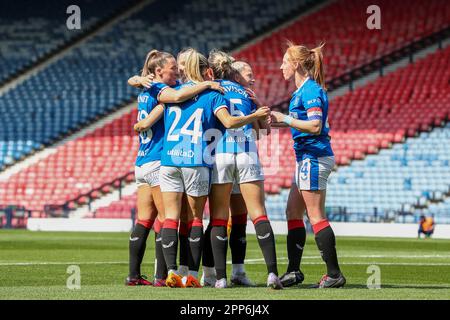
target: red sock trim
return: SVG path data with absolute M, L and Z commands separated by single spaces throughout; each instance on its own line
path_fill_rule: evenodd
M 188 229 L 191 229 L 193 227 L 203 227 L 203 223 L 202 219 L 197 218 L 193 218 L 195 219 L 190 223 L 190 228 Z
M 247 214 L 242 214 L 240 215 L 232 216 L 232 224 L 241 224 L 241 225 L 245 224 L 246 226 L 247 222 Z
M 299 219 L 294 219 L 296 220 L 288 220 L 288 230 L 290 230 L 298 228 L 305 228 L 304 221 Z
M 312 226 L 314 234 L 316 234 L 320 232 L 322 230 L 330 226 L 329 222 L 326 218 L 325 220 L 322 220 L 317 223 L 313 225 Z
M 155 233 L 160 233 L 164 223 L 164 221 L 161 222 L 159 219 L 156 219 L 154 223 L 153 228 Z
M 188 224 L 184 222 L 180 222 L 179 234 L 185 236 L 189 235 L 188 234 Z
M 177 220 L 169 219 L 165 219 L 163 226 L 163 228 L 168 229 L 173 229 L 178 230 L 179 221 Z
M 143 226 L 147 229 L 151 229 L 152 225 L 153 227 L 154 222 L 155 221 L 150 219 L 146 220 L 139 220 L 138 218 L 137 223 L 138 224 L 139 224 Z
M 253 219 L 253 224 L 255 225 L 260 222 L 265 221 L 269 221 L 268 217 L 266 215 L 262 215 L 264 216 L 261 216 L 257 218 L 254 221 Z
M 212 219 L 212 222 L 211 223 L 213 227 L 218 226 L 222 226 L 227 227 L 228 223 L 228 220 L 222 219 Z

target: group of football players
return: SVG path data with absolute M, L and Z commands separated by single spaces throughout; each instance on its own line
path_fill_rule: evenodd
M 130 270 L 125 284 L 177 287 L 227 287 L 227 252 L 230 245 L 232 260 L 232 273 L 230 281 L 233 285 L 255 286 L 245 272 L 246 230 L 248 217 L 252 221 L 267 269 L 267 286 L 277 290 L 303 282 L 304 276 L 299 267 L 306 239 L 306 232 L 303 217 L 306 212 L 317 244 L 328 271 L 314 287 L 319 288 L 342 287 L 346 281 L 339 267 L 335 245 L 335 236 L 325 214 L 325 203 L 327 179 L 335 164 L 329 136 L 328 113 L 328 101 L 324 79 L 322 45 L 310 50 L 305 46 L 289 43 L 280 68 L 286 81 L 295 81 L 296 88 L 289 105 L 289 115 L 274 111 L 261 103 L 251 88 L 255 81 L 251 67 L 247 62 L 237 61 L 230 55 L 219 50 L 212 50 L 207 58 L 193 48 L 183 49 L 176 58 L 170 53 L 154 50 L 148 53 L 140 76 L 134 76 L 127 80 L 129 84 L 143 89 L 138 98 L 138 120 L 133 129 L 139 133 L 140 144 L 135 166 L 138 218 L 129 240 Z M 291 127 L 297 164 L 286 210 L 288 233 L 287 238 L 288 268 L 282 276 L 278 276 L 275 237 L 265 208 L 264 175 L 257 148 L 257 140 L 263 135 L 270 134 L 272 127 Z M 152 226 L 155 233 L 155 278 L 150 282 L 141 273 L 141 265 L 145 252 L 147 239 Z M 211 220 L 204 231 L 203 214 L 208 199 Z M 203 268 L 201 280 L 199 274 L 201 263 Z M 179 267 L 176 261 L 179 252 Z

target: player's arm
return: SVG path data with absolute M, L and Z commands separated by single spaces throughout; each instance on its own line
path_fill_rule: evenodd
M 154 75 L 150 75 L 143 77 L 136 75 L 128 79 L 128 82 L 127 80 L 128 85 L 132 86 L 136 88 L 140 88 L 144 87 L 146 88 L 150 88 L 153 82 Z
M 178 90 L 168 87 L 164 88 L 160 93 L 158 97 L 158 101 L 162 103 L 180 103 L 185 101 L 195 96 L 208 89 L 216 90 L 223 93 L 223 89 L 218 82 L 212 81 L 205 81 L 198 84 L 191 86 L 186 86 Z
M 249 115 L 245 116 L 232 116 L 229 112 L 227 108 L 222 108 L 218 109 L 215 115 L 227 129 L 234 128 L 238 128 L 246 125 L 260 119 L 266 118 L 270 113 L 270 109 L 267 107 L 263 107 L 258 109 L 253 113 Z
M 158 104 L 150 113 L 147 117 L 142 120 L 138 122 L 134 125 L 134 130 L 137 132 L 142 132 L 147 130 L 153 126 L 157 121 L 161 119 L 164 113 L 164 105 L 160 104 Z
M 301 132 L 315 135 L 319 135 L 321 131 L 322 127 L 322 119 L 312 118 L 312 120 L 309 116 L 308 120 L 300 120 L 276 111 L 272 111 L 271 114 L 272 120 L 277 123 L 281 123 L 298 130 Z

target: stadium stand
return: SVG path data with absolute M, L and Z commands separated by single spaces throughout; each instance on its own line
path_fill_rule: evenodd
M 98 209 L 95 213 L 95 218 L 129 218 L 131 210 L 136 207 L 137 194 L 135 192 L 133 195 L 127 196 L 122 197 L 122 199 L 115 201 L 108 206 L 103 207 Z
M 225 8 L 216 2 L 170 2 L 157 1 L 131 17 L 95 37 L 60 60 L 0 98 L 2 122 L 0 129 L 0 163 L 10 163 L 39 148 L 128 102 L 136 95 L 136 91 L 124 85 L 124 79 L 137 72 L 144 54 L 155 45 L 164 50 L 175 51 L 188 44 L 204 51 L 213 47 L 226 47 L 256 33 L 255 25 L 262 28 L 273 22 L 273 11 L 278 12 L 277 19 L 287 15 L 293 4 L 289 1 L 272 2 L 260 0 L 246 2 L 247 9 L 240 15 L 234 15 L 231 23 L 227 15 L 218 17 L 218 13 L 239 8 L 240 1 L 230 0 Z M 386 76 L 364 87 L 333 100 L 330 121 L 332 129 L 332 141 L 338 165 L 349 164 L 352 159 L 361 159 L 407 137 L 441 124 L 449 118 L 450 98 L 446 90 L 441 90 L 449 82 L 449 49 L 447 48 Z M 138 142 L 131 128 L 137 113 L 133 111 L 86 136 L 68 143 L 58 149 L 57 153 L 14 175 L 7 182 L 0 182 L 0 204 L 15 204 L 25 206 L 28 210 L 41 211 L 46 204 L 61 205 L 95 189 L 102 188 L 92 195 L 94 199 L 111 190 L 110 186 L 101 186 L 132 170 Z M 345 70 L 344 66 L 360 64 L 445 26 L 441 14 L 447 10 L 442 1 L 433 0 L 423 10 L 435 9 L 438 13 L 432 24 L 421 25 L 409 9 L 400 15 L 399 23 L 386 34 L 377 31 L 380 35 L 369 49 L 361 44 L 367 41 L 360 29 L 354 30 L 351 45 L 339 45 L 352 29 L 351 18 L 343 19 L 342 31 L 334 29 L 336 36 L 330 38 L 342 56 L 357 57 L 332 66 L 337 56 L 330 55 L 331 76 Z M 290 186 L 295 164 L 289 130 L 281 130 L 281 172 L 275 176 L 267 176 L 266 192 L 274 194 L 268 204 L 269 213 L 284 217 L 284 212 L 275 203 L 285 203 L 286 188 Z M 263 91 L 269 78 L 279 74 L 278 65 L 282 57 L 252 49 L 243 50 L 242 57 L 267 55 L 268 61 L 246 59 L 255 64 L 262 85 L 258 88 Z M 179 6 L 174 20 L 190 25 L 192 29 L 180 31 L 178 24 L 172 23 L 169 30 L 164 30 L 165 38 L 159 38 L 166 16 L 160 12 L 168 12 Z M 357 3 L 351 0 L 334 2 L 320 10 L 321 15 L 332 14 L 332 19 L 347 6 L 352 9 Z M 131 195 L 112 205 L 115 209 L 102 208 L 97 212 L 103 217 L 116 210 L 129 208 L 134 199 Z M 281 52 L 280 42 L 264 42 L 278 34 L 256 44 L 273 47 L 274 52 Z M 201 33 L 211 28 L 227 31 L 227 37 L 221 38 L 215 33 Z M 262 77 L 262 67 L 269 64 L 277 66 L 272 72 Z M 312 14 L 294 23 L 305 30 L 309 30 L 303 23 L 316 15 Z M 351 55 L 342 48 L 351 48 L 358 51 Z M 437 104 L 441 107 L 430 110 L 429 106 Z M 286 33 L 291 39 L 296 39 L 295 34 Z M 386 6 L 392 6 L 394 2 L 382 2 Z M 393 20 L 386 16 L 385 24 Z M 77 202 L 86 203 L 86 197 Z M 24 117 L 17 117 L 18 111 Z M 323 25 L 326 31 L 326 18 Z
M 124 7 L 131 2 L 124 0 L 116 0 L 108 1 L 107 7 L 101 1 L 83 0 L 75 1 L 81 10 L 82 29 L 69 30 L 66 25 L 66 19 L 70 16 L 66 12 L 67 8 L 75 2 L 70 0 L 49 0 L 44 3 L 37 1 L 28 0 L 26 1 L 1 1 L 0 6 L 0 57 L 2 62 L 0 66 L 0 83 L 1 83 L 52 52 L 57 50 L 89 30 L 98 23 Z
M 438 223 L 450 223 L 450 198 L 447 198 L 443 201 L 438 203 L 434 203 L 430 205 L 426 208 L 421 210 L 417 210 L 416 212 L 416 216 L 421 216 L 419 215 L 423 213 L 425 214 L 429 214 L 429 213 L 433 214 L 436 219 Z
M 58 205 L 99 187 L 106 183 L 126 174 L 134 168 L 134 162 L 138 146 L 138 141 L 131 129 L 137 117 L 138 112 L 134 111 L 85 136 L 69 142 L 58 148 L 57 152 L 12 176 L 7 182 L 0 182 L 0 204 L 20 204 L 33 211 L 42 211 L 46 204 Z M 104 192 L 110 191 L 110 187 L 105 187 Z
M 430 132 L 422 132 L 418 137 L 408 138 L 404 144 L 396 144 L 390 149 L 381 150 L 378 155 L 369 155 L 366 159 L 353 161 L 351 166 L 340 167 L 330 177 L 327 192 L 327 205 L 331 207 L 345 207 L 348 221 L 363 221 L 372 219 L 375 213 L 375 207 L 379 218 L 387 217 L 391 211 L 417 214 L 406 218 L 410 221 L 419 218 L 420 212 L 434 213 L 437 223 L 446 223 L 450 221 L 448 206 L 448 197 L 443 203 L 428 205 L 430 201 L 439 201 L 450 194 L 450 150 L 447 146 L 450 142 L 450 122 L 445 127 L 437 128 Z M 285 219 L 284 215 L 289 191 L 284 188 L 279 195 L 269 195 L 267 201 L 268 210 L 274 219 Z M 425 208 L 421 211 L 416 210 L 415 206 Z
M 349 164 L 352 159 L 363 159 L 366 155 L 379 153 L 383 155 L 386 151 L 397 150 L 403 144 L 394 144 L 394 149 L 380 151 L 380 149 L 389 148 L 396 142 L 401 142 L 407 137 L 413 137 L 421 131 L 429 131 L 432 127 L 441 125 L 450 118 L 450 93 L 446 89 L 450 80 L 450 70 L 448 66 L 450 59 L 450 47 L 427 56 L 421 60 L 402 68 L 363 87 L 331 100 L 330 125 L 332 129 L 332 144 L 338 165 Z M 265 191 L 270 194 L 279 194 L 270 196 L 268 203 L 268 210 L 278 219 L 284 218 L 284 208 L 279 207 L 286 204 L 288 190 L 282 190 L 290 187 L 295 166 L 295 159 L 292 148 L 292 138 L 289 130 L 281 129 L 279 133 L 280 147 L 277 151 L 280 160 L 279 171 L 276 175 L 266 175 Z M 383 210 L 400 210 L 402 203 L 412 203 L 418 199 L 422 192 L 440 191 L 436 188 L 428 190 L 416 190 L 406 192 L 393 190 L 392 195 L 387 195 L 385 199 L 396 200 L 397 207 L 388 202 L 389 207 L 375 205 Z M 127 208 L 133 205 L 130 197 L 123 201 L 118 203 L 113 208 L 101 210 L 103 215 L 109 210 L 113 212 L 122 205 Z M 345 201 L 353 197 L 347 193 L 348 197 L 336 198 L 344 200 L 338 203 L 328 202 L 333 206 L 347 206 Z M 271 163 L 272 158 L 263 153 L 259 153 L 265 167 Z M 373 214 L 374 203 L 363 199 L 358 201 L 369 205 L 370 213 Z M 434 169 L 438 176 L 441 172 L 447 170 L 444 153 L 444 167 Z M 411 194 L 410 198 L 402 199 L 401 194 Z M 357 166 L 358 161 L 354 161 L 349 168 Z M 338 174 L 347 168 L 338 169 Z M 448 135 L 448 130 L 442 129 L 444 133 Z M 429 108 L 438 104 L 439 108 Z M 330 184 L 330 191 L 334 186 Z M 422 132 L 421 137 L 427 134 Z M 393 180 L 392 184 L 399 182 Z
M 369 0 L 343 0 L 334 2 L 320 10 L 298 20 L 243 50 L 236 55 L 240 59 L 246 60 L 252 64 L 256 78 L 260 80 L 256 85 L 255 90 L 263 101 L 270 105 L 278 104 L 286 100 L 295 89 L 292 82 L 285 82 L 279 69 L 286 46 L 286 39 L 313 47 L 323 40 L 327 41 L 324 53 L 327 79 L 331 79 L 350 70 L 408 44 L 413 41 L 450 26 L 450 9 L 446 0 L 435 0 L 427 1 L 415 0 L 409 1 L 406 7 L 402 1 L 381 0 L 376 2 L 382 13 L 382 23 L 381 30 L 374 30 L 368 32 L 366 21 L 368 17 L 365 10 L 374 2 Z
M 205 51 L 213 48 L 230 46 L 289 15 L 294 11 L 314 2 L 310 0 L 295 1 L 285 0 L 275 2 L 267 0 L 254 0 L 242 2 L 238 0 L 218 1 L 153 1 L 137 13 L 102 32 L 73 50 L 62 58 L 0 97 L 0 140 L 6 144 L 6 152 L 0 149 L 0 170 L 36 150 L 49 144 L 88 123 L 122 106 L 136 97 L 137 91 L 124 83 L 131 74 L 138 73 L 147 52 L 153 48 L 175 52 L 186 46 L 193 46 Z M 173 14 L 169 20 L 164 12 Z

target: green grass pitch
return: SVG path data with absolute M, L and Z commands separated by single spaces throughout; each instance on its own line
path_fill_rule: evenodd
M 425 240 L 385 238 L 337 237 L 337 248 L 342 269 L 347 279 L 347 287 L 340 289 L 318 290 L 308 289 L 308 286 L 318 281 L 325 271 L 325 267 L 321 259 L 312 235 L 308 235 L 301 269 L 305 274 L 305 281 L 302 285 L 278 291 L 265 288 L 266 269 L 254 235 L 248 235 L 248 245 L 246 269 L 251 279 L 259 285 L 255 288 L 229 288 L 220 290 L 211 288 L 191 289 L 181 289 L 142 287 L 125 287 L 124 282 L 128 269 L 128 233 L 95 233 L 33 232 L 21 230 L 0 230 L 0 299 L 192 299 L 196 300 L 209 299 L 278 299 L 327 299 L 450 299 L 450 241 L 429 239 Z M 77 290 L 69 290 L 66 285 L 69 275 L 67 269 L 69 265 L 79 265 L 81 273 L 81 288 Z M 147 245 L 147 251 L 142 269 L 144 274 L 152 275 L 153 271 L 154 252 L 153 248 L 154 236 L 152 232 Z M 278 261 L 280 274 L 284 272 L 287 264 L 285 236 L 276 236 Z M 367 289 L 367 282 L 371 274 L 367 272 L 370 265 L 377 265 L 381 272 L 381 289 Z

